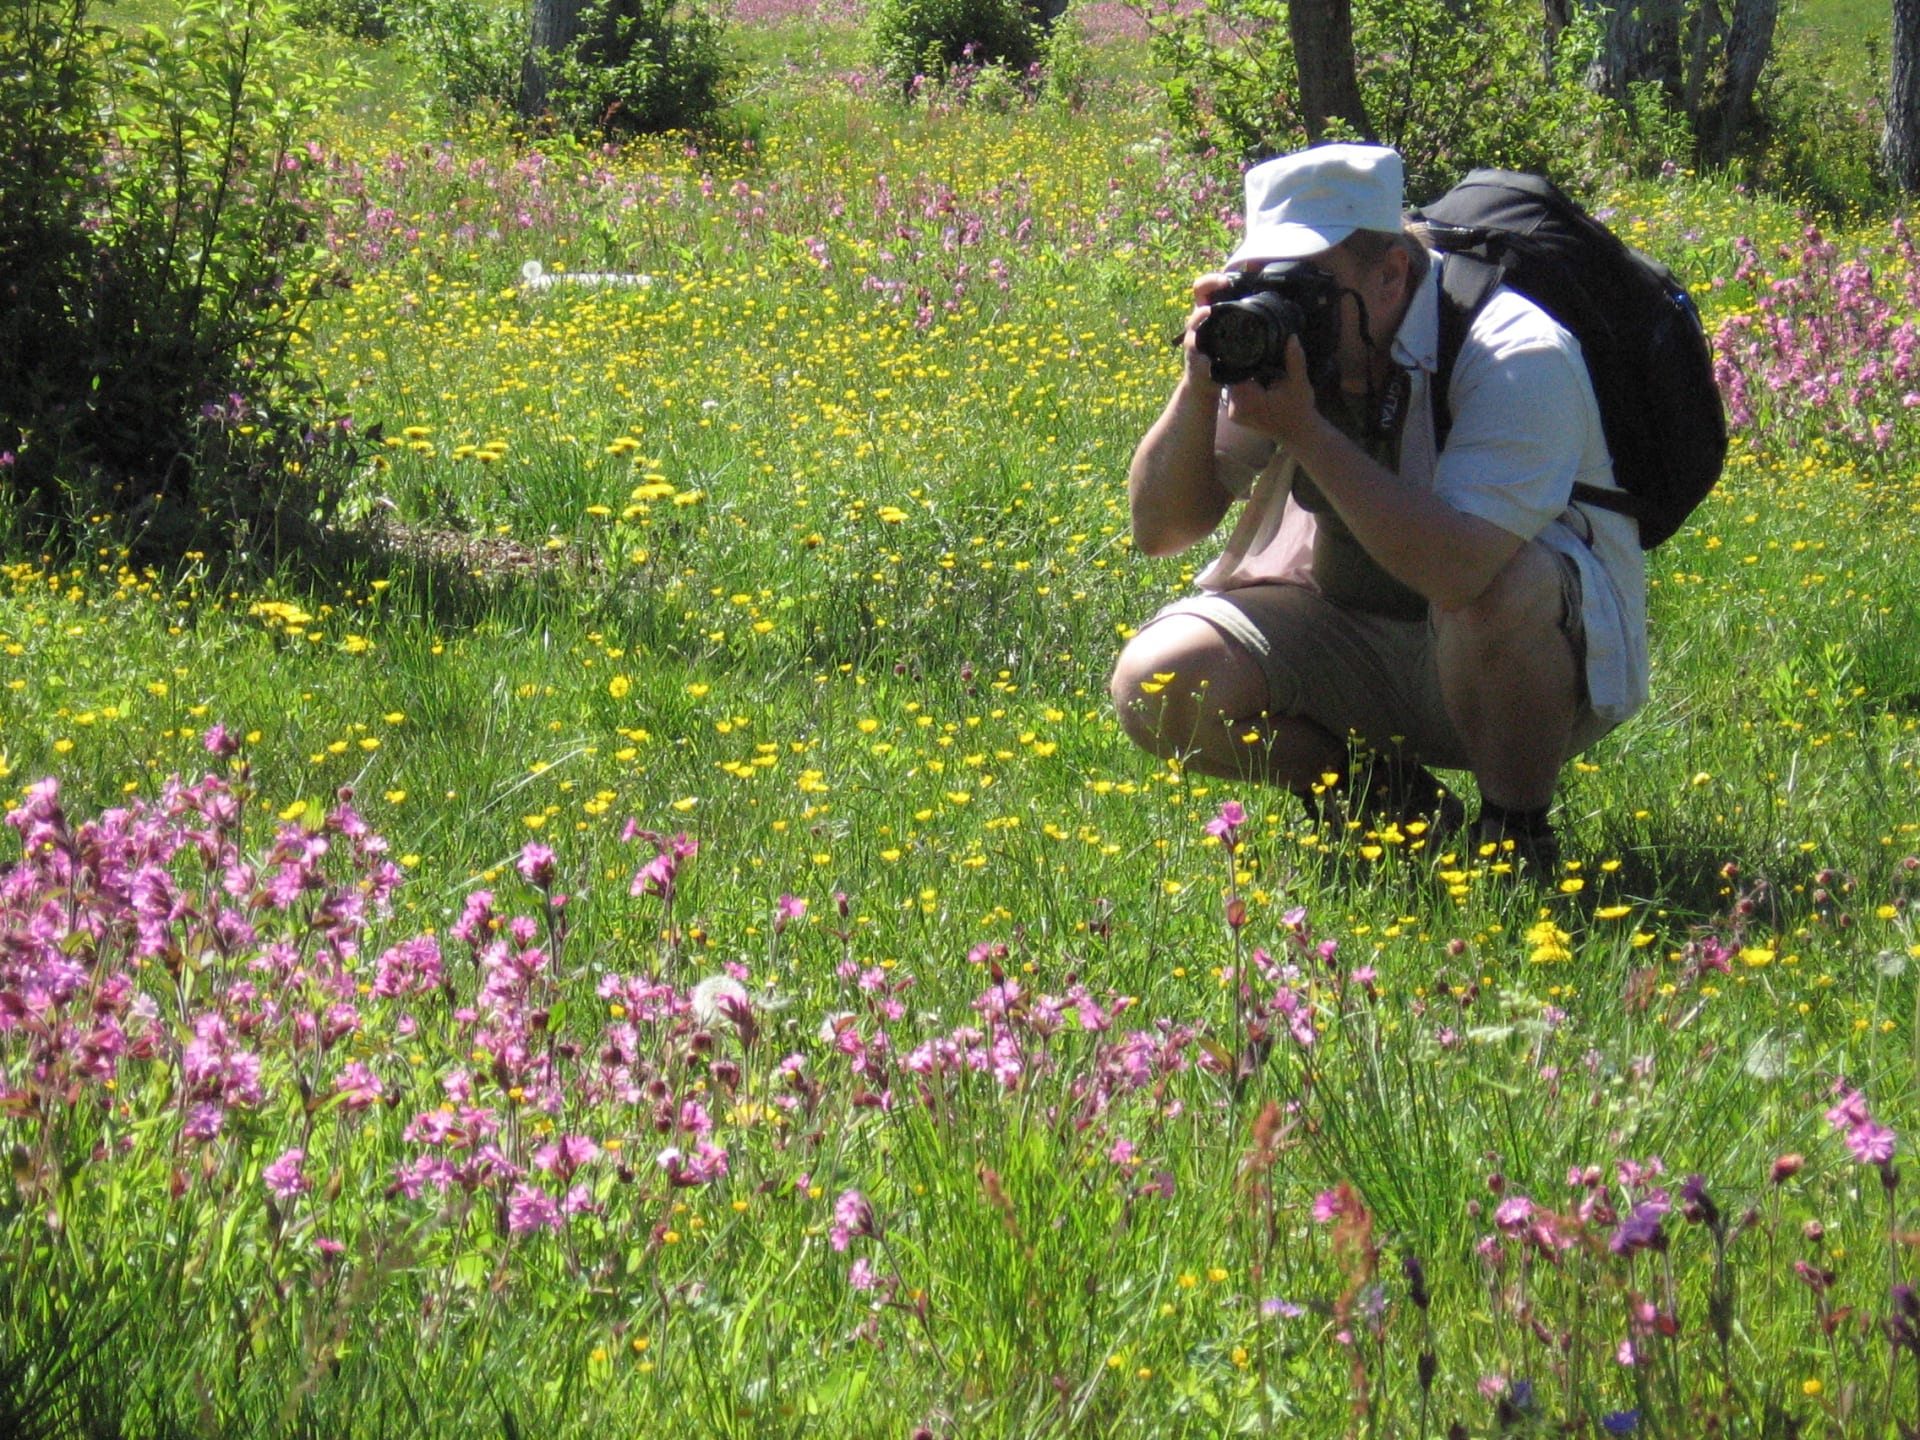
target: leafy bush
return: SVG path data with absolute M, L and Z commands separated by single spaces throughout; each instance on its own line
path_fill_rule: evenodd
M 1055 20 L 1040 43 L 1041 95 L 1047 102 L 1078 110 L 1088 101 L 1092 83 L 1093 58 L 1083 17 L 1083 6 L 1075 4 Z
M 870 41 L 875 64 L 889 81 L 908 93 L 917 76 L 932 81 L 943 81 L 951 70 L 964 66 L 998 65 L 1022 73 L 1038 58 L 1041 37 L 1020 0 L 876 0 L 870 11 Z
M 390 34 L 391 28 L 386 5 L 380 0 L 291 0 L 288 17 L 296 24 L 306 29 L 331 33 L 358 40 L 383 40 Z
M 1757 90 L 1748 146 L 1737 159 L 1753 183 L 1810 205 L 1828 215 L 1850 217 L 1883 207 L 1888 193 L 1878 151 L 1883 118 L 1877 106 L 1863 102 L 1835 72 L 1830 57 L 1801 40 L 1788 38 L 1778 44 Z
M 965 97 L 969 104 L 991 114 L 1007 114 L 1026 100 L 1020 77 L 1001 65 L 990 65 L 970 75 Z
M 440 99 L 454 112 L 490 109 L 507 113 L 520 108 L 530 77 L 538 80 L 535 114 L 577 134 L 611 136 L 706 128 L 721 110 L 730 69 L 721 14 L 698 0 L 593 0 L 580 13 L 578 38 L 563 50 L 548 52 L 536 78 L 527 64 L 528 28 L 524 10 L 483 0 L 393 0 L 395 30 L 440 87 Z
M 686 0 L 594 0 L 582 14 L 582 35 L 569 52 L 554 58 L 553 112 L 577 133 L 632 134 L 703 128 L 719 113 L 729 68 L 723 46 L 724 24 L 713 11 Z
M 319 474 L 280 447 L 298 442 L 312 418 L 303 412 L 285 431 L 253 424 L 209 447 L 206 417 L 220 406 L 258 406 L 298 387 L 290 347 L 328 263 L 309 182 L 313 157 L 296 143 L 302 126 L 335 91 L 331 82 L 297 75 L 284 9 L 272 0 L 191 0 L 173 24 L 123 35 L 92 23 L 85 0 L 10 0 L 0 35 L 0 68 L 11 77 L 0 105 L 9 156 L 0 173 L 0 260 L 12 292 L 0 323 L 0 488 L 15 524 L 42 538 L 103 514 L 139 521 L 147 554 L 218 543 L 223 526 L 250 531 L 284 502 L 305 513 Z M 228 490 L 235 474 L 253 478 Z
M 1636 155 L 1620 153 L 1624 129 L 1619 111 L 1583 83 L 1599 34 L 1596 16 L 1582 9 L 1543 65 L 1537 7 L 1513 0 L 1358 0 L 1353 11 L 1357 78 L 1376 138 L 1403 151 L 1411 196 L 1435 194 L 1476 164 L 1547 170 L 1577 188 Z M 1165 84 L 1175 123 L 1193 142 L 1249 158 L 1301 148 L 1309 140 L 1298 102 L 1298 82 L 1283 0 L 1206 0 L 1198 7 L 1165 10 L 1153 18 L 1155 52 L 1170 72 Z
M 486 0 L 394 0 L 389 9 L 393 29 L 429 76 L 434 77 L 440 89 L 439 99 L 455 113 L 483 107 L 509 108 L 517 95 L 527 38 L 525 18 L 518 8 L 493 4 Z

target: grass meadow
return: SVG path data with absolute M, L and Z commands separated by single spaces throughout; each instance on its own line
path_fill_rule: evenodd
M 1558 813 L 1569 861 L 1540 888 L 1417 833 L 1320 833 L 1287 797 L 1150 762 L 1120 737 L 1104 689 L 1117 644 L 1198 568 L 1129 550 L 1125 464 L 1171 383 L 1188 279 L 1223 252 L 1240 193 L 1232 168 L 1167 140 L 1117 16 L 1086 107 L 895 105 L 861 72 L 849 18 L 794 12 L 753 18 L 754 142 L 531 149 L 359 103 L 306 156 L 325 175 L 344 288 L 313 315 L 309 358 L 371 451 L 350 504 L 382 536 L 316 577 L 135 570 L 108 533 L 82 564 L 17 555 L 0 574 L 0 774 L 14 793 L 0 894 L 1 1416 L 21 1435 L 947 1435 L 1898 1435 L 1920 1424 L 1920 1204 L 1905 1168 L 1920 1113 L 1920 608 L 1914 604 L 1920 268 L 1898 223 L 1825 236 L 1785 206 L 1683 174 L 1589 198 L 1694 286 L 1717 337 L 1737 438 L 1724 486 L 1652 561 L 1655 701 L 1566 772 Z

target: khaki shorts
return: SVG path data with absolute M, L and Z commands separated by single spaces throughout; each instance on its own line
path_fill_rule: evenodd
M 1298 585 L 1260 585 L 1182 599 L 1159 611 L 1147 624 L 1175 614 L 1204 619 L 1261 665 L 1267 681 L 1269 714 L 1306 718 L 1336 737 L 1356 736 L 1377 751 L 1401 753 L 1438 768 L 1472 769 L 1447 711 L 1440 686 L 1431 620 L 1393 620 L 1341 607 Z M 1572 561 L 1562 555 L 1563 595 L 1562 630 L 1573 647 L 1583 689 L 1568 754 L 1581 753 L 1614 727 L 1594 713 L 1584 692 L 1585 647 L 1580 580 Z

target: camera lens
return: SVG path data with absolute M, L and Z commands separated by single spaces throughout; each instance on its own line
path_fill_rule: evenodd
M 1217 378 L 1222 373 L 1250 376 L 1259 369 L 1268 352 L 1271 321 L 1264 315 L 1242 304 L 1230 304 L 1215 307 L 1202 325 L 1198 340 L 1200 348 L 1212 359 Z
M 1253 378 L 1268 383 L 1285 373 L 1288 338 L 1301 331 L 1304 319 L 1301 308 L 1293 301 L 1269 290 L 1214 305 L 1197 334 L 1197 344 L 1213 360 L 1212 377 L 1215 383 L 1231 385 Z

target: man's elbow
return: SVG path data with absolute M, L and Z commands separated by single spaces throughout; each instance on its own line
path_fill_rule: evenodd
M 1505 591 L 1512 586 L 1503 584 L 1521 547 L 1502 546 L 1491 553 L 1457 560 L 1430 576 L 1426 584 L 1417 586 L 1435 610 L 1453 616 L 1469 616 L 1504 603 Z
M 1424 587 L 1425 597 L 1434 609 L 1447 614 L 1458 614 L 1471 610 L 1490 589 L 1490 578 L 1448 574 L 1439 577 Z
M 1131 528 L 1132 548 L 1138 553 L 1151 558 L 1166 558 L 1180 554 L 1192 546 L 1197 537 L 1186 536 L 1166 526 L 1143 523 L 1136 518 Z

